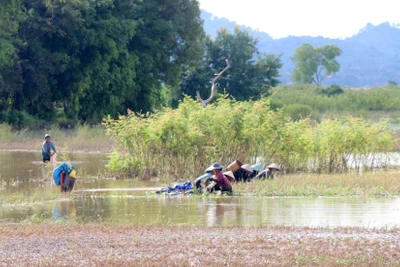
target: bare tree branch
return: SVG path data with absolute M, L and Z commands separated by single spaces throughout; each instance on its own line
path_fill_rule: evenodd
M 200 95 L 199 91 L 196 91 L 197 100 L 200 102 L 201 102 L 202 106 L 205 108 L 208 103 L 213 99 L 214 95 L 214 89 L 216 81 L 220 78 L 221 78 L 222 74 L 226 71 L 231 67 L 230 63 L 228 59 L 225 60 L 227 65 L 220 73 L 216 74 L 216 76 L 211 82 L 212 86 L 211 87 L 211 94 L 209 98 L 205 100 L 202 99 Z

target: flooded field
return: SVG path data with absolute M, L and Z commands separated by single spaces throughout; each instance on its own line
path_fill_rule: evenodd
M 161 196 L 154 194 L 155 190 L 163 185 L 155 181 L 147 182 L 111 180 L 103 178 L 104 168 L 107 158 L 104 154 L 73 154 L 67 155 L 78 171 L 78 180 L 72 194 L 56 200 L 37 204 L 7 205 L 0 203 L 0 221 L 47 220 L 53 221 L 62 220 L 77 222 L 107 222 L 130 223 L 144 225 L 189 225 L 212 226 L 313 226 L 317 227 L 334 226 L 392 227 L 400 226 L 400 198 L 396 197 L 385 198 L 343 197 L 316 197 L 311 198 L 301 197 L 297 198 L 289 197 L 272 198 L 262 197 L 238 196 L 231 197 L 221 196 Z M 49 190 L 53 188 L 50 177 L 51 167 L 44 167 L 40 160 L 40 154 L 35 152 L 9 152 L 1 151 L 0 156 L 0 193 L 5 190 L 16 192 L 27 192 L 33 188 L 41 187 Z

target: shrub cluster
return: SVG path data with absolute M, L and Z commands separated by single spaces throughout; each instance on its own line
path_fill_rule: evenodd
M 103 120 L 108 132 L 119 144 L 119 149 L 113 153 L 107 166 L 111 174 L 132 177 L 148 178 L 155 176 L 180 178 L 194 177 L 204 172 L 205 168 L 215 161 L 219 161 L 225 165 L 237 159 L 243 162 L 267 164 L 274 162 L 280 164 L 286 172 L 302 171 L 324 173 L 349 171 L 350 167 L 365 169 L 387 166 L 388 159 L 385 155 L 394 149 L 396 141 L 386 122 L 370 123 L 360 118 L 348 117 L 337 119 L 327 119 L 319 123 L 307 118 L 294 121 L 285 115 L 283 109 L 271 110 L 271 98 L 265 98 L 255 101 L 238 102 L 226 95 L 204 109 L 197 101 L 186 97 L 176 109 L 165 109 L 154 114 L 136 114 L 130 111 L 127 116 L 120 116 L 117 121 L 109 117 Z

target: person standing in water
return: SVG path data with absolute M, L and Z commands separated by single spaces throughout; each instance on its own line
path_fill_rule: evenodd
M 51 136 L 48 134 L 45 135 L 45 140 L 42 145 L 42 154 L 43 162 L 49 162 L 52 155 L 56 153 L 57 152 L 55 147 L 53 143 L 51 141 Z

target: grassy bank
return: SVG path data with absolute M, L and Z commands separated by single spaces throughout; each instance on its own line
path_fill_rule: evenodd
M 235 193 L 264 196 L 376 196 L 400 196 L 400 171 L 392 171 L 390 172 L 370 172 L 362 174 L 349 173 L 347 174 L 310 174 L 290 175 L 277 177 L 272 180 L 255 181 L 248 183 L 239 183 L 234 185 Z
M 0 264 L 6 266 L 292 266 L 296 265 L 317 266 L 353 266 L 357 265 L 368 266 L 391 266 L 400 265 L 398 239 L 400 229 L 327 228 L 269 227 L 251 228 L 235 227 L 227 228 L 176 226 L 169 227 L 157 226 L 126 226 L 122 225 L 47 223 L 39 224 L 24 223 L 20 224 L 0 224 Z
M 52 140 L 58 150 L 73 152 L 100 152 L 109 153 L 116 144 L 110 137 L 106 135 L 106 131 L 104 127 L 100 126 L 87 126 L 89 125 L 78 126 L 73 129 L 61 129 L 55 126 L 47 129 L 39 130 L 13 130 L 10 125 L 0 124 L 0 150 L 32 150 L 39 151 L 44 140 L 44 136 L 47 132 L 52 136 Z

